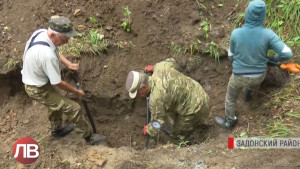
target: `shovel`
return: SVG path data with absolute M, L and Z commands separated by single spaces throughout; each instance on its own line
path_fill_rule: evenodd
M 95 124 L 93 120 L 92 115 L 89 109 L 86 101 L 85 98 L 82 98 L 82 103 L 86 112 L 91 125 L 93 130 L 93 133 L 96 133 L 96 129 Z M 76 72 L 75 72 L 72 77 L 73 77 L 74 82 L 75 81 L 77 89 L 80 90 L 81 88 L 79 81 L 79 74 Z

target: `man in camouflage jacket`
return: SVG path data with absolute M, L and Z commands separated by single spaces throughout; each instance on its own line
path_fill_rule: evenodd
M 185 139 L 190 134 L 193 129 L 201 124 L 208 125 L 208 120 L 210 107 L 209 102 L 209 98 L 199 83 L 189 77 L 184 75 L 175 69 L 175 63 L 173 60 L 169 60 L 158 63 L 154 66 L 152 76 L 149 76 L 144 73 L 133 71 L 129 72 L 126 83 L 126 88 L 131 98 L 135 98 L 137 94 L 140 97 L 150 97 L 149 109 L 151 113 L 151 122 L 144 128 L 149 135 L 153 136 L 157 135 L 160 130 L 166 126 L 171 126 L 170 135 L 177 139 Z

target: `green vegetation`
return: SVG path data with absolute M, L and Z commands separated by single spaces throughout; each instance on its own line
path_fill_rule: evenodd
M 172 56 L 175 57 L 179 55 L 183 55 L 189 53 L 195 57 L 194 59 L 198 60 L 199 62 L 199 58 L 197 56 L 197 54 L 206 54 L 214 58 L 220 65 L 220 52 L 218 51 L 219 47 L 218 46 L 215 42 L 211 41 L 211 42 L 206 44 L 206 46 L 203 46 L 203 44 L 201 40 L 197 39 L 195 42 L 188 44 L 184 44 L 182 45 L 176 44 L 173 42 L 167 47 L 172 51 Z
M 101 23 L 97 22 L 96 18 L 94 17 L 90 17 L 90 22 L 93 23 L 93 28 L 89 29 L 87 35 L 83 34 L 78 34 L 77 38 L 72 38 L 70 39 L 68 44 L 63 45 L 60 49 L 61 54 L 66 54 L 71 55 L 77 57 L 81 57 L 81 54 L 86 53 L 92 53 L 96 55 L 100 55 L 107 52 L 108 50 L 107 46 L 108 46 L 109 42 L 105 39 Z
M 275 106 L 278 107 L 282 106 L 285 101 L 299 100 L 298 99 L 299 96 L 295 96 L 295 92 L 296 94 L 298 87 L 299 89 L 300 82 L 295 81 L 297 80 L 293 80 L 286 85 L 288 86 L 286 86 L 279 91 L 272 95 L 272 97 L 270 101 L 264 104 L 264 106 L 266 109 L 270 109 Z
M 206 22 L 208 21 L 203 21 L 200 23 L 200 27 L 199 30 L 204 30 L 205 34 L 205 35 L 206 40 L 209 36 L 208 32 L 210 29 L 210 23 Z
M 268 125 L 267 126 L 268 133 L 265 135 L 268 137 L 285 137 L 289 135 L 295 135 L 295 129 L 300 128 L 296 126 L 291 122 L 284 121 L 282 117 L 280 116 L 274 120 L 270 121 Z
M 297 103 L 300 98 L 298 89 L 300 84 L 300 81 L 296 79 L 290 82 L 283 88 L 279 91 L 272 95 L 271 100 L 264 104 L 264 111 L 269 113 L 267 116 L 259 113 L 256 118 L 260 117 L 260 121 L 257 123 L 262 126 L 258 129 L 260 134 L 264 137 L 285 137 L 293 135 L 300 129 L 300 127 L 295 124 L 295 119 L 297 122 L 300 118 L 300 110 L 296 103 Z
M 267 20 L 266 27 L 268 27 L 276 31 L 280 37 L 286 40 L 289 45 L 293 46 L 297 44 L 298 46 L 300 43 L 300 31 L 299 27 L 300 19 L 300 0 L 268 0 L 266 1 L 267 7 Z
M 273 30 L 290 46 L 299 46 L 300 44 L 300 31 L 299 27 L 300 19 L 300 0 L 266 0 L 267 9 L 267 13 L 266 22 L 265 26 Z M 238 13 L 233 23 L 233 28 L 235 28 L 239 27 L 243 24 L 245 15 L 244 11 L 243 13 Z
M 219 64 L 220 62 L 219 63 L 220 58 L 220 54 L 218 50 L 218 45 L 212 41 L 210 42 L 212 43 L 208 44 L 209 46 L 209 50 L 207 51 L 211 57 L 212 57 L 217 61 L 218 61 Z
M 173 57 L 176 56 L 178 56 L 180 54 L 186 54 L 188 50 L 188 47 L 179 45 L 180 44 L 175 44 L 174 42 L 170 42 L 172 43 L 167 47 L 171 50 Z
M 8 69 L 12 67 L 15 67 L 20 61 L 21 60 L 16 60 L 12 58 L 9 58 L 8 60 L 3 66 L 4 69 Z
M 125 7 L 125 6 L 122 7 L 124 11 L 124 16 L 128 17 L 127 18 L 127 22 L 125 21 L 122 22 L 122 25 L 123 29 L 127 31 L 127 32 L 131 32 L 131 17 L 130 19 L 131 12 L 128 8 L 128 6 Z
M 238 13 L 235 20 L 234 19 L 233 25 L 233 29 L 238 28 L 236 27 L 241 27 L 244 21 L 245 17 L 245 13 Z
M 186 147 L 188 145 L 189 141 L 180 140 L 178 144 L 178 148 Z

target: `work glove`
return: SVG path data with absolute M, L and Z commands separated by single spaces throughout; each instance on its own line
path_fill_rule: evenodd
M 149 65 L 145 67 L 144 72 L 147 74 L 152 74 L 153 72 L 153 65 Z
M 143 131 L 144 135 L 148 135 L 147 131 L 148 125 L 144 125 Z

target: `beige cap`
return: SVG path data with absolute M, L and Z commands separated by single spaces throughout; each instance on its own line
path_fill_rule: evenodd
M 130 71 L 127 77 L 126 84 L 126 89 L 129 93 L 130 98 L 135 98 L 137 94 L 137 90 L 139 89 L 140 85 L 140 79 L 139 72 L 135 71 Z

